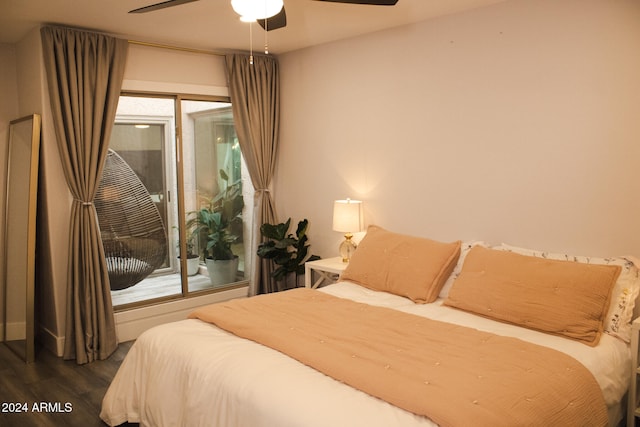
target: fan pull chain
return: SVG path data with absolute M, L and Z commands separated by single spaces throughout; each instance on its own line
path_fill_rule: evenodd
M 252 33 L 252 22 L 249 22 L 250 42 L 250 54 L 249 61 L 250 65 L 253 65 L 254 61 L 253 52 Z
M 265 19 L 265 24 L 264 28 L 265 36 L 265 43 L 264 48 L 265 54 L 267 54 L 269 53 L 268 48 L 268 19 Z

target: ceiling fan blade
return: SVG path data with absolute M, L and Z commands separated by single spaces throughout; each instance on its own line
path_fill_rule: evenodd
M 261 19 L 257 20 L 261 27 L 266 30 L 269 31 L 285 27 L 287 24 L 287 20 L 284 5 L 280 12 L 273 16 L 265 19 Z
M 127 13 L 144 13 L 158 10 L 183 4 L 191 2 L 198 1 L 199 0 L 169 0 L 143 7 L 132 10 Z
M 369 5 L 388 6 L 392 6 L 396 4 L 398 0 L 315 0 L 318 1 L 322 1 L 338 3 L 352 4 Z

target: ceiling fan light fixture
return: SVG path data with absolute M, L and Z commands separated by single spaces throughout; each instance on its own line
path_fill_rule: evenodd
M 240 15 L 242 20 L 251 21 L 269 18 L 279 13 L 283 7 L 283 0 L 231 0 L 232 7 L 237 14 Z

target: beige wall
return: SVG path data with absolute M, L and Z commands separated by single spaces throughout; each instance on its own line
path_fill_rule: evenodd
M 37 218 L 39 230 L 37 238 L 36 296 L 37 300 L 36 312 L 37 332 L 48 347 L 57 352 L 62 343 L 59 338 L 64 335 L 64 324 L 66 305 L 66 281 L 70 195 L 67 188 L 59 157 L 55 135 L 51 121 L 51 115 L 41 51 L 41 42 L 39 29 L 33 29 L 25 38 L 15 45 L 16 54 L 17 84 L 20 117 L 37 112 L 42 118 L 40 161 L 40 171 Z
M 224 57 L 220 55 L 134 44 L 130 44 L 125 71 L 123 85 L 123 90 L 175 93 L 220 96 L 228 96 Z
M 634 0 L 517 0 L 366 36 L 281 55 L 282 103 L 281 147 L 275 191 L 280 217 L 310 218 L 312 251 L 326 257 L 335 255 L 340 234 L 331 230 L 332 200 L 347 197 L 365 199 L 367 221 L 398 231 L 446 240 L 474 238 L 597 255 L 633 253 L 640 256 L 639 194 L 640 116 L 640 3 Z M 63 176 L 53 133 L 41 61 L 39 31 L 34 31 L 15 46 L 0 45 L 0 140 L 6 149 L 6 129 L 11 118 L 36 112 L 43 113 L 42 167 L 47 195 L 39 216 L 53 225 L 40 241 L 39 278 L 42 289 L 41 325 L 58 346 L 64 333 L 69 196 Z M 223 72 L 186 76 L 173 60 L 177 54 L 145 51 L 156 58 L 128 63 L 126 89 L 146 89 L 144 64 L 160 62 L 168 77 L 154 76 L 154 86 L 168 89 L 188 86 L 198 93 L 207 85 L 211 94 L 227 94 Z M 220 63 L 221 58 L 214 57 L 203 61 Z
M 366 220 L 396 231 L 446 240 L 477 239 L 592 255 L 640 254 L 640 170 L 637 166 L 640 153 L 640 4 L 635 0 L 515 0 L 418 24 L 281 55 L 282 113 L 281 145 L 275 191 L 280 217 L 310 218 L 312 251 L 326 257 L 335 255 L 341 235 L 331 230 L 332 200 L 347 197 L 365 200 Z
M 39 304 L 36 310 L 39 331 L 45 331 L 45 337 L 54 340 L 59 333 L 64 317 L 64 294 L 66 290 L 66 244 L 51 248 L 51 233 L 55 241 L 59 240 L 68 228 L 68 220 L 64 221 L 64 211 L 66 190 L 49 116 L 48 98 L 46 97 L 39 30 L 34 30 L 18 43 L 10 46 L 5 45 L 0 49 L 2 68 L 0 79 L 3 93 L 1 97 L 3 101 L 0 116 L 0 133 L 2 133 L 2 160 L 3 168 L 1 188 L 3 203 L 5 198 L 7 126 L 10 120 L 36 113 L 42 116 L 40 179 L 38 222 L 42 224 L 48 216 L 58 220 L 51 229 L 39 233 L 37 244 L 37 299 Z M 47 198 L 43 188 L 48 187 L 57 188 L 55 196 Z M 2 237 L 2 250 L 4 254 L 4 237 Z M 2 213 L 2 224 L 4 224 L 4 207 Z M 5 305 L 0 303 L 0 313 Z M 1 274 L 4 281 L 4 267 Z
M 40 30 L 37 28 L 32 31 L 17 45 L 24 58 L 20 66 L 22 74 L 30 77 L 20 86 L 21 107 L 24 102 L 31 104 L 35 112 L 37 108 L 42 116 L 42 128 L 39 189 L 37 251 L 37 274 L 36 278 L 37 294 L 37 333 L 44 344 L 55 352 L 60 353 L 62 349 L 66 310 L 68 243 L 70 209 L 72 198 L 67 186 L 63 171 L 52 121 L 42 53 Z
M 10 121 L 17 118 L 19 110 L 18 105 L 17 77 L 15 47 L 12 45 L 0 44 L 0 159 L 0 164 L 2 168 L 2 172 L 0 175 L 0 225 L 0 268 L 0 301 L 0 339 L 4 339 L 4 291 L 5 273 L 4 262 L 5 250 L 4 245 L 5 203 L 6 195 L 5 188 L 6 186 L 7 166 L 6 162 L 8 141 L 8 130 Z

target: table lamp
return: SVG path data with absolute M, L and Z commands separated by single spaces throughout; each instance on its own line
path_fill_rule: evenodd
M 345 200 L 337 200 L 334 202 L 333 217 L 333 230 L 345 233 L 344 235 L 345 239 L 339 246 L 339 251 L 342 258 L 343 262 L 348 263 L 357 246 L 352 240 L 353 232 L 358 232 L 362 230 L 362 201 L 347 199 Z

